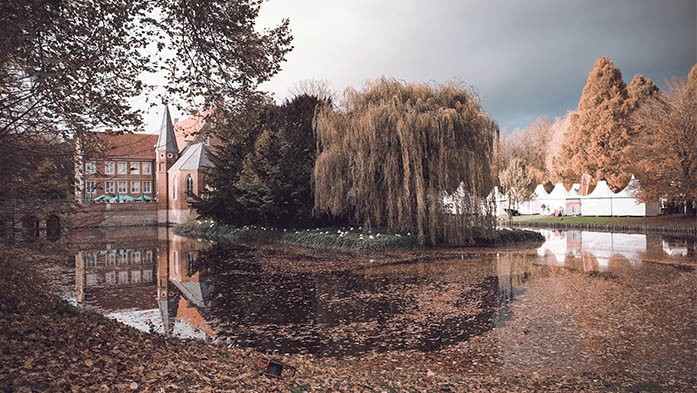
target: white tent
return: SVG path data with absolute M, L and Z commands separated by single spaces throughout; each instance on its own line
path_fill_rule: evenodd
M 639 181 L 632 176 L 631 180 L 625 188 L 612 197 L 612 208 L 614 216 L 654 216 L 659 214 L 659 206 L 658 202 L 641 203 L 633 194 L 639 189 Z
M 600 180 L 593 191 L 588 195 L 581 197 L 581 216 L 613 216 L 612 198 L 614 194 L 610 189 L 605 180 Z
M 571 188 L 566 195 L 566 206 L 565 215 L 576 216 L 581 214 L 580 183 L 574 183 Z
M 545 193 L 544 197 L 539 198 L 541 210 L 543 210 L 541 214 L 552 215 L 557 211 L 563 215 L 564 213 L 566 201 L 566 196 L 567 192 L 563 184 L 561 183 L 557 183 L 551 193 L 547 194 Z M 544 204 L 544 209 L 541 208 Z

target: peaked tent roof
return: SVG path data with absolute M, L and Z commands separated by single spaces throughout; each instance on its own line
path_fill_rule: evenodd
M 567 192 L 563 184 L 564 183 L 559 182 L 557 183 L 556 183 L 552 191 L 549 195 L 549 197 L 558 198 L 562 199 L 566 197 Z
M 594 190 L 588 195 L 584 196 L 586 198 L 609 198 L 615 195 L 611 190 L 605 180 L 600 180 L 597 184 Z
M 198 143 L 186 147 L 179 158 L 168 171 L 168 172 L 184 170 L 197 170 L 205 167 L 210 168 L 214 166 L 210 159 L 207 149 L 203 143 Z
M 179 151 L 177 144 L 174 128 L 169 111 L 168 106 L 165 106 L 162 123 L 159 132 L 158 140 L 157 141 L 156 150 L 165 150 L 165 151 L 178 153 Z
M 575 198 L 576 199 L 580 197 L 580 193 L 581 189 L 580 183 L 573 183 L 573 184 L 567 193 L 567 197 Z
M 535 189 L 534 191 L 534 195 L 535 194 L 539 197 L 543 196 L 544 197 L 548 196 L 548 194 L 544 188 L 545 187 L 541 184 L 538 184 Z
M 636 199 L 635 193 L 639 190 L 640 186 L 639 182 L 633 175 L 625 188 L 613 195 L 613 197 L 618 198 L 629 198 Z

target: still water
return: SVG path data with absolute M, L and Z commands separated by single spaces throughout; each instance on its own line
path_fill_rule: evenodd
M 68 296 L 80 307 L 92 309 L 137 328 L 178 337 L 211 340 L 232 346 L 249 347 L 268 352 L 342 356 L 395 350 L 438 351 L 479 336 L 496 334 L 509 341 L 508 347 L 524 346 L 525 340 L 561 341 L 551 347 L 571 351 L 582 360 L 588 348 L 617 340 L 603 341 L 609 330 L 656 330 L 654 338 L 693 334 L 690 342 L 674 344 L 694 355 L 694 325 L 683 328 L 668 325 L 661 312 L 684 312 L 694 305 L 689 291 L 686 300 L 672 295 L 688 282 L 694 283 L 693 269 L 697 264 L 697 244 L 696 239 L 656 235 L 574 231 L 540 230 L 546 240 L 539 248 L 475 249 L 450 249 L 395 253 L 379 256 L 348 256 L 275 246 L 256 247 L 220 246 L 181 237 L 164 228 L 124 228 L 75 233 L 72 240 L 75 264 L 74 289 Z M 643 307 L 644 294 L 654 299 Z M 666 351 L 676 353 L 669 342 Z M 623 324 L 640 324 L 632 329 Z M 617 317 L 631 311 L 632 316 Z

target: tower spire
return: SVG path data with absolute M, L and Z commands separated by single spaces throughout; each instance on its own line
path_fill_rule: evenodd
M 159 135 L 156 148 L 157 151 L 163 151 L 177 153 L 179 152 L 174 131 L 174 127 L 171 118 L 168 107 L 165 103 L 164 113 L 162 123 L 159 131 Z

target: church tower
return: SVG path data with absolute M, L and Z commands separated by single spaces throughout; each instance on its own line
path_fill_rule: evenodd
M 165 106 L 164 113 L 161 128 L 160 126 L 158 141 L 155 147 L 157 172 L 156 175 L 158 209 L 157 218 L 158 225 L 167 225 L 170 220 L 168 216 L 169 208 L 168 202 L 171 189 L 168 179 L 167 171 L 175 162 L 178 158 L 179 152 L 173 125 L 167 104 Z

